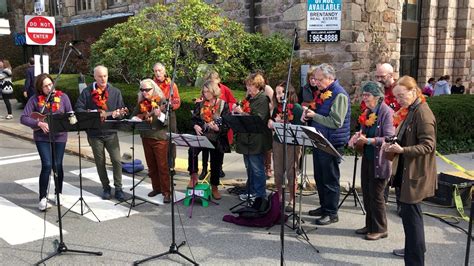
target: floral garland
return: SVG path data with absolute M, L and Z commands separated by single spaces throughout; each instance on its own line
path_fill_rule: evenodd
M 307 102 L 303 103 L 303 106 L 307 107 L 313 110 L 316 110 L 317 107 L 322 105 L 324 101 L 332 97 L 332 91 L 327 89 L 325 89 L 321 91 L 318 90 L 314 92 L 314 100 L 310 102 Z
M 368 127 L 370 127 L 374 125 L 377 119 L 377 115 L 376 114 L 371 112 L 369 114 L 369 110 L 368 108 L 362 112 L 358 119 L 359 124 Z
M 287 110 L 288 120 L 289 122 L 293 121 L 294 117 L 292 110 L 294 107 L 294 105 L 290 103 L 288 103 L 287 106 Z M 279 103 L 277 108 L 277 112 L 275 116 L 280 116 L 282 120 L 283 118 L 283 104 L 281 103 Z
M 63 92 L 56 90 L 54 93 L 53 101 L 52 106 L 52 112 L 56 112 L 57 111 L 60 109 L 60 103 L 61 99 L 60 98 L 63 94 Z M 39 95 L 38 98 L 38 107 L 42 109 L 45 104 L 46 96 L 44 95 Z M 50 103 L 46 103 L 46 108 L 49 109 L 50 109 L 51 104 Z
M 394 127 L 398 127 L 406 118 L 409 112 L 409 109 L 406 107 L 401 107 L 398 111 L 394 113 L 393 118 L 393 123 Z M 421 103 L 425 103 L 426 102 L 426 98 L 422 95 L 423 96 L 419 96 Z
M 242 111 L 245 113 L 251 114 L 249 113 L 251 113 L 250 102 L 246 99 L 245 99 L 241 101 L 239 105 L 242 107 Z
M 217 100 L 215 104 L 213 106 L 210 101 L 206 100 L 205 100 L 202 105 L 201 112 L 201 116 L 204 121 L 204 122 L 208 123 L 214 121 L 214 114 L 216 114 L 220 105 L 220 100 Z
M 139 104 L 140 110 L 141 113 L 150 112 L 154 109 L 158 107 L 161 100 L 162 99 L 158 96 L 156 96 L 151 99 L 152 100 L 145 99 Z
M 101 109 L 103 110 L 107 110 L 108 109 L 107 104 L 107 102 L 109 94 L 107 89 L 105 88 L 96 88 L 96 89 L 92 91 L 92 99 L 95 104 Z

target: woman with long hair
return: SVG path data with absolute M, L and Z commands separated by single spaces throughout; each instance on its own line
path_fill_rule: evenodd
M 148 174 L 151 180 L 153 189 L 147 196 L 153 197 L 159 194 L 163 194 L 163 203 L 171 203 L 170 186 L 170 179 L 168 163 L 168 135 L 167 137 L 169 123 L 165 120 L 166 116 L 164 113 L 166 98 L 162 91 L 152 79 L 145 79 L 140 82 L 137 107 L 134 110 L 132 115 L 149 122 L 154 129 L 141 131 L 140 134 L 142 141 L 146 160 L 148 168 Z
M 48 96 L 53 89 L 53 78 L 48 74 L 40 74 L 35 81 L 36 97 L 31 97 L 28 101 L 24 109 L 20 119 L 21 123 L 33 129 L 33 135 L 36 146 L 41 159 L 41 170 L 39 180 L 39 203 L 38 207 L 40 211 L 44 211 L 49 207 L 47 201 L 47 195 L 50 175 L 52 169 L 56 172 L 58 179 L 58 183 L 55 183 L 55 193 L 62 193 L 62 187 L 64 174 L 63 169 L 63 160 L 65 148 L 67 140 L 67 132 L 56 133 L 50 137 L 50 129 L 48 123 L 38 118 L 32 118 L 38 113 L 44 110 L 43 116 L 51 112 L 55 114 L 71 112 L 73 111 L 69 98 L 65 93 L 59 90 L 55 90 L 50 98 L 52 100 L 47 102 Z M 37 115 L 36 117 L 42 117 Z

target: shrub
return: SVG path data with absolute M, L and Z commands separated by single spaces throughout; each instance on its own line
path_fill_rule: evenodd
M 269 70 L 276 63 L 286 58 L 290 45 L 287 39 L 280 35 L 264 36 L 260 34 L 250 34 L 245 32 L 243 25 L 220 15 L 220 10 L 200 0 L 179 0 L 174 3 L 164 5 L 160 4 L 144 9 L 137 15 L 122 23 L 108 29 L 92 47 L 91 64 L 103 64 L 109 67 L 109 74 L 112 79 L 132 83 L 152 74 L 152 67 L 154 63 L 161 62 L 167 66 L 169 74 L 171 73 L 176 49 L 176 42 L 180 42 L 187 54 L 178 58 L 178 77 L 185 77 L 188 84 L 194 82 L 198 65 L 204 63 L 212 64 L 221 76 L 222 80 L 231 85 L 244 79 L 248 73 L 258 69 Z

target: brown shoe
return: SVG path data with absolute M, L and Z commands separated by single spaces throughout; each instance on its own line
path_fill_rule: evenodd
M 194 188 L 195 186 L 198 182 L 198 178 L 197 173 L 195 173 L 191 175 L 190 180 L 187 186 L 189 188 Z
M 368 230 L 367 227 L 363 227 L 363 228 L 358 229 L 354 232 L 357 234 L 364 235 L 368 234 Z
M 384 232 L 382 233 L 368 233 L 365 238 L 367 239 L 365 240 L 379 240 L 379 239 L 388 237 L 388 232 Z
M 171 202 L 171 199 L 170 194 L 164 194 L 163 202 L 167 204 Z
M 161 194 L 161 191 L 157 191 L 153 190 L 152 191 L 148 193 L 148 197 L 153 197 L 159 194 Z
M 221 198 L 221 196 L 218 190 L 218 187 L 213 185 L 212 188 L 212 197 L 217 200 L 220 200 Z

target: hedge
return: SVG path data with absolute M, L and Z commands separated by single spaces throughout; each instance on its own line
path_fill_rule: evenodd
M 446 96 L 432 97 L 427 101 L 437 120 L 437 150 L 443 154 L 474 151 L 474 130 L 473 126 L 474 116 L 474 95 L 448 95 Z M 184 133 L 188 133 L 192 130 L 190 118 L 192 109 L 194 105 L 192 99 L 200 96 L 200 89 L 192 87 L 179 86 L 180 95 L 182 100 L 181 108 L 177 110 L 178 131 Z M 58 88 L 66 92 L 74 105 L 79 95 L 77 87 L 77 75 L 71 74 L 64 74 L 58 84 Z M 116 87 L 121 89 L 124 100 L 127 107 L 132 108 L 136 105 L 138 84 L 113 83 Z M 359 104 L 352 104 L 351 115 L 351 129 L 352 133 L 356 131 L 357 120 L 360 113 Z M 24 103 L 24 99 L 22 93 L 24 80 L 14 81 L 14 92 L 17 100 Z M 243 99 L 246 91 L 238 90 L 233 90 L 234 96 L 238 99 Z M 88 83 L 92 82 L 92 77 L 85 77 Z

